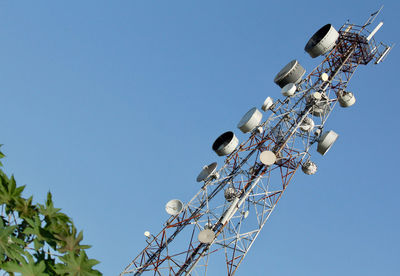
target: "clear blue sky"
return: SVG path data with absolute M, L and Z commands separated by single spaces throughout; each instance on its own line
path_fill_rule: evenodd
M 107 275 L 117 275 L 145 245 L 144 230 L 158 232 L 167 217 L 163 207 L 169 199 L 176 198 L 186 201 L 200 188 L 195 179 L 202 166 L 221 159 L 210 149 L 214 139 L 223 132 L 236 129 L 236 124 L 244 113 L 253 106 L 259 107 L 267 96 L 280 97 L 280 90 L 273 82 L 273 77 L 289 60 L 297 58 L 309 73 L 321 60 L 310 58 L 303 50 L 308 39 L 322 24 L 331 23 L 338 29 L 348 18 L 354 23 L 364 24 L 370 13 L 385 5 L 381 18 L 385 24 L 375 37 L 386 42 L 400 42 L 399 1 L 216 1 L 0 1 L 0 83 L 1 93 L 0 142 L 7 157 L 5 164 L 6 172 L 15 174 L 18 183 L 27 185 L 25 196 L 33 194 L 36 201 L 42 201 L 49 189 L 53 194 L 56 205 L 72 217 L 78 228 L 84 230 L 84 241 L 93 246 L 88 255 L 101 261 L 97 268 Z M 340 138 L 325 157 L 313 154 L 320 170 L 313 176 L 307 176 L 299 171 L 236 275 L 372 275 L 400 275 L 400 240 L 398 160 L 399 156 L 399 48 L 395 48 L 381 65 L 360 67 L 349 85 L 357 98 L 356 105 L 348 109 L 336 109 L 326 126 L 340 134 Z

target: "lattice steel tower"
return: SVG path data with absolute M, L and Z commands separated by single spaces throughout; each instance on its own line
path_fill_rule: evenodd
M 346 88 L 357 67 L 372 62 L 377 64 L 383 61 L 392 47 L 375 41 L 374 35 L 383 26 L 382 21 L 371 31 L 367 30 L 381 10 L 371 15 L 364 25 L 357 25 L 346 22 L 337 32 L 331 24 L 325 25 L 312 36 L 304 48 L 312 58 L 323 56 L 323 60 L 310 74 L 303 78 L 305 70 L 297 60 L 290 61 L 276 76 L 274 82 L 281 87 L 284 98 L 273 101 L 269 96 L 262 106 L 262 110 L 269 115 L 266 120 L 262 121 L 262 112 L 255 108 L 250 109 L 239 122 L 238 127 L 243 133 L 249 133 L 248 139 L 240 144 L 234 133 L 229 130 L 216 139 L 211 148 L 220 156 L 227 156 L 220 169 L 215 163 L 205 166 L 197 178 L 198 182 L 204 182 L 201 188 L 186 205 L 179 200 L 170 200 L 166 206 L 167 213 L 171 215 L 160 232 L 156 235 L 145 232 L 148 244 L 121 274 L 146 275 L 207 275 L 208 260 L 215 257 L 226 265 L 228 276 L 235 273 L 280 199 L 294 175 L 300 167 L 305 174 L 314 174 L 318 168 L 310 159 L 311 148 L 316 144 L 318 152 L 323 155 L 328 151 L 339 135 L 332 130 L 324 131 L 327 119 L 338 102 L 341 107 L 349 107 L 355 103 L 355 97 Z

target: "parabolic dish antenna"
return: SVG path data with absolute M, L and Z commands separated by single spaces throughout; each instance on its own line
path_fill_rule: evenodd
M 354 95 L 351 92 L 341 91 L 338 96 L 338 100 L 341 107 L 349 107 L 355 104 L 356 100 Z
M 315 92 L 311 94 L 310 97 L 312 100 L 318 101 L 322 99 L 322 93 L 318 92 Z
M 309 160 L 302 165 L 302 170 L 304 173 L 308 175 L 312 175 L 316 173 L 317 171 L 317 165 L 313 162 Z
M 205 229 L 199 232 L 198 237 L 199 242 L 206 244 L 211 244 L 215 238 L 215 233 L 210 229 Z
M 206 180 L 216 172 L 217 164 L 218 163 L 214 162 L 208 165 L 203 167 L 202 171 L 200 173 L 197 177 L 196 181 L 199 182 L 204 181 Z
M 315 123 L 314 122 L 311 118 L 307 117 L 306 117 L 300 125 L 299 127 L 301 131 L 306 132 L 311 132 L 314 127 Z
M 268 166 L 274 164 L 276 161 L 276 155 L 271 151 L 263 151 L 260 155 L 260 160 L 263 164 Z
M 239 142 L 238 138 L 235 135 L 232 131 L 228 131 L 219 136 L 215 141 L 212 146 L 212 149 L 216 152 L 218 156 L 223 156 L 231 154 L 236 148 L 238 146 Z
M 274 80 L 275 83 L 282 88 L 286 85 L 290 83 L 292 83 L 296 84 L 301 81 L 302 78 L 306 71 L 305 70 L 299 63 L 297 60 L 293 60 L 290 62 L 285 66 L 283 68 L 275 77 Z
M 339 37 L 339 34 L 334 27 L 330 24 L 327 24 L 321 28 L 310 38 L 305 47 L 305 51 L 313 58 L 317 57 L 326 53 L 332 49 L 335 45 L 336 41 Z
M 261 108 L 262 108 L 262 109 L 265 113 L 273 104 L 273 99 L 271 97 L 267 97 L 264 102 Z
M 177 215 L 181 212 L 183 208 L 183 202 L 177 199 L 173 199 L 168 202 L 165 207 L 166 212 L 170 215 L 174 215 L 173 216 Z
M 253 107 L 245 114 L 239 122 L 237 126 L 243 133 L 247 133 L 250 132 L 257 127 L 260 123 L 262 119 L 262 113 L 255 107 Z
M 329 80 L 329 75 L 328 74 L 324 72 L 325 73 L 322 73 L 320 77 L 322 81 L 326 82 L 327 81 Z
M 322 134 L 318 142 L 317 151 L 318 152 L 322 155 L 325 155 L 329 150 L 337 139 L 339 135 L 333 131 L 331 130 Z
M 296 90 L 296 85 L 293 83 L 289 83 L 287 84 L 283 87 L 281 91 L 284 96 L 293 96 L 295 94 Z

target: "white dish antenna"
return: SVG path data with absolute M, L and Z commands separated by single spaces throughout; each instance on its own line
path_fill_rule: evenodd
M 309 160 L 302 165 L 302 170 L 304 173 L 308 175 L 312 175 L 316 173 L 317 171 L 317 165 L 313 162 Z
M 144 234 L 144 235 L 146 238 L 150 238 L 151 237 L 151 233 L 149 231 L 145 231 Z
M 275 77 L 274 80 L 275 83 L 282 88 L 286 85 L 290 83 L 292 83 L 296 84 L 300 82 L 302 78 L 306 71 L 305 70 L 299 63 L 297 60 L 293 60 L 290 62 L 285 66 L 283 68 Z
M 183 205 L 182 201 L 181 201 L 177 199 L 172 199 L 174 200 L 171 200 L 166 204 L 165 209 L 168 214 L 174 216 L 179 214 L 183 209 Z
M 214 162 L 208 165 L 203 167 L 202 171 L 200 173 L 197 177 L 196 181 L 199 182 L 203 181 L 207 181 L 210 177 L 211 176 L 215 175 L 216 170 L 217 166 L 217 164 L 218 163 Z
M 322 155 L 325 155 L 329 150 L 337 139 L 339 135 L 335 132 L 331 130 L 330 131 L 323 133 L 320 138 L 318 142 L 317 151 L 318 152 Z
M 256 128 L 260 123 L 262 119 L 262 113 L 255 107 L 253 107 L 245 114 L 239 122 L 237 126 L 243 133 L 247 133 L 250 132 Z
M 311 98 L 314 100 L 318 101 L 322 99 L 322 94 L 319 92 L 315 92 L 311 94 Z
M 304 50 L 313 58 L 317 57 L 326 53 L 332 49 L 335 45 L 338 38 L 339 38 L 339 34 L 334 27 L 330 24 L 326 24 L 326 25 L 319 29 L 309 40 L 306 45 Z
M 356 100 L 356 99 L 353 93 L 349 92 L 341 91 L 338 96 L 338 100 L 341 107 L 349 107 L 355 104 Z
M 264 102 L 261 108 L 261 109 L 265 112 L 270 109 L 270 108 L 273 104 L 273 99 L 271 97 L 267 97 Z
M 315 125 L 314 121 L 311 118 L 307 117 L 302 121 L 302 122 L 299 127 L 301 131 L 306 132 L 311 132 L 313 129 Z
M 228 131 L 219 136 L 215 141 L 212 146 L 212 149 L 216 152 L 218 156 L 223 156 L 231 154 L 236 148 L 238 146 L 239 142 L 238 138 L 237 138 L 233 132 L 229 131 Z
M 326 82 L 327 81 L 329 80 L 329 75 L 328 74 L 324 72 L 325 73 L 322 73 L 320 77 L 322 81 Z
M 281 91 L 284 96 L 289 96 L 289 97 L 294 95 L 296 91 L 296 89 L 297 89 L 295 84 L 293 83 L 289 83 L 287 84 L 283 87 Z
M 206 244 L 211 244 L 215 238 L 215 233 L 210 229 L 205 229 L 201 231 L 200 231 L 198 235 L 198 238 L 199 242 Z
M 260 155 L 260 160 L 264 165 L 269 166 L 275 163 L 277 158 L 276 159 L 276 155 L 271 151 L 263 151 Z

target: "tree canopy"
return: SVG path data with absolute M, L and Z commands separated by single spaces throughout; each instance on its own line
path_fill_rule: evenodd
M 60 208 L 55 208 L 53 203 L 52 194 L 48 192 L 46 201 L 42 204 L 34 204 L 32 196 L 26 198 L 22 196 L 25 186 L 17 186 L 14 176 L 8 177 L 2 169 L 2 164 L 0 161 L 0 205 L 1 209 L 0 220 L 0 270 L 6 271 L 10 275 L 36 276 L 57 275 L 92 276 L 103 275 L 93 267 L 100 262 L 89 258 L 84 250 L 91 246 L 81 244 L 83 237 L 83 232 L 77 230 L 71 218 L 62 212 Z M 0 159 L 5 156 L 0 151 Z

